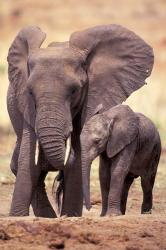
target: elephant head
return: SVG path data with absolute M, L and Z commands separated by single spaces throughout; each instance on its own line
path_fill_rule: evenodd
M 104 152 L 106 152 L 107 157 L 111 159 L 119 153 L 128 145 L 135 139 L 138 134 L 138 129 L 139 123 L 138 118 L 134 112 L 126 105 L 118 105 L 100 114 L 97 114 L 90 118 L 88 122 L 85 124 L 81 133 L 82 167 L 82 171 L 83 191 L 86 207 L 89 211 L 90 207 L 90 174 L 91 164 L 94 159 L 99 155 Z
M 92 115 L 96 106 L 101 103 L 104 111 L 113 106 L 122 102 L 133 92 L 145 84 L 145 79 L 150 75 L 153 64 L 153 53 L 151 47 L 135 34 L 127 29 L 118 25 L 108 25 L 95 27 L 79 32 L 73 33 L 70 38 L 69 42 L 61 43 L 52 43 L 48 48 L 40 48 L 41 45 L 45 38 L 45 34 L 37 27 L 28 27 L 21 30 L 18 34 L 10 47 L 8 56 L 9 70 L 9 80 L 14 90 L 20 112 L 22 113 L 25 120 L 36 132 L 40 144 L 48 160 L 55 168 L 63 169 L 64 163 L 67 140 L 72 132 L 73 138 L 79 140 L 79 136 L 75 136 L 81 132 L 81 127 Z M 80 113 L 81 123 L 80 129 L 78 127 L 78 119 L 74 118 Z

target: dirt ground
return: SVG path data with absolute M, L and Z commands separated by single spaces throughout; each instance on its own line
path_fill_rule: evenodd
M 48 249 L 85 249 L 102 249 L 119 250 L 123 249 L 128 250 L 162 250 L 166 249 L 166 201 L 164 201 L 165 189 L 163 191 L 156 182 L 156 185 L 154 195 L 154 206 L 153 215 L 140 215 L 140 205 L 142 197 L 141 193 L 136 184 L 132 186 L 129 198 L 127 215 L 123 216 L 106 218 L 100 218 L 99 216 L 101 204 L 100 203 L 99 195 L 96 191 L 93 195 L 92 201 L 93 207 L 92 211 L 88 212 L 84 212 L 84 216 L 81 218 L 64 218 L 50 219 L 36 218 L 32 216 L 23 218 L 4 218 L 7 214 L 10 203 L 11 193 L 13 186 L 11 185 L 2 185 L 1 193 L 6 194 L 1 200 L 0 211 L 1 209 L 0 228 L 0 249 L 3 250 L 12 249 L 16 250 L 31 249 L 41 250 Z
M 140 215 L 137 207 L 140 207 L 141 197 L 140 192 L 136 191 L 135 187 L 132 187 L 128 207 L 129 207 L 127 215 L 123 216 L 106 218 L 99 218 L 100 204 L 98 198 L 93 195 L 93 208 L 91 212 L 85 212 L 83 218 L 65 218 L 65 217 L 54 219 L 47 219 L 31 217 L 19 218 L 0 217 L 0 249 L 3 250 L 12 249 L 16 250 L 31 249 L 41 250 L 48 249 L 96 249 L 102 249 L 119 250 L 123 249 L 128 250 L 162 250 L 166 249 L 166 204 L 159 197 L 159 195 L 155 195 L 154 215 Z M 1 202 L 1 211 L 3 209 L 3 213 L 7 214 L 10 201 L 7 202 Z M 11 191 L 12 187 L 8 185 L 4 185 L 4 191 L 9 194 Z
M 114 218 L 85 218 L 87 217 L 79 218 L 63 218 L 51 220 L 51 219 L 28 218 L 22 219 L 1 219 L 0 234 L 0 250 L 12 249 L 16 249 L 20 250 L 27 249 L 43 250 L 50 249 L 72 249 L 78 250 L 101 249 L 120 250 L 124 249 L 129 250 L 150 249 L 148 250 L 166 249 L 166 237 L 165 231 L 166 223 L 166 219 L 160 216 L 146 216 L 148 215 L 141 216 L 127 215 Z

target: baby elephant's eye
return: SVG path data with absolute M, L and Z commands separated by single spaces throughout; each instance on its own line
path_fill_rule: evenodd
M 80 88 L 78 84 L 72 84 L 72 86 L 70 88 L 70 92 L 72 96 L 74 96 L 79 92 Z
M 33 93 L 31 88 L 28 89 L 30 95 L 33 96 Z
M 77 92 L 77 88 L 72 88 L 71 93 L 73 95 Z
M 94 142 L 96 143 L 94 144 L 97 144 L 102 140 L 99 138 L 95 138 Z

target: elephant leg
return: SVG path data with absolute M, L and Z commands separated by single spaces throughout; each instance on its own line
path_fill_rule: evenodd
M 47 175 L 48 171 L 41 170 L 44 168 L 46 169 L 47 168 L 47 164 L 45 160 L 44 154 L 41 148 L 39 148 L 39 153 L 37 166 L 36 166 L 39 170 L 38 174 L 36 188 L 35 186 L 34 190 L 31 203 L 35 216 L 40 217 L 53 218 L 57 217 L 55 212 L 51 205 L 50 201 L 49 201 L 45 187 L 45 179 Z
M 117 156 L 112 159 L 111 170 L 111 180 L 109 193 L 108 202 L 108 207 L 106 215 L 120 215 L 122 214 L 121 209 L 121 200 L 122 192 L 124 184 L 124 181 L 128 173 L 134 157 L 136 148 L 136 143 L 134 142 L 124 148 Z
M 111 179 L 110 172 L 110 160 L 106 155 L 104 152 L 100 157 L 99 171 L 100 185 L 102 200 L 102 209 L 100 217 L 101 216 L 105 216 L 106 212 L 107 212 L 108 204 L 108 198 L 110 186 L 110 177 Z
M 78 114 L 74 119 L 73 124 L 73 131 L 75 131 L 75 134 L 72 134 L 72 145 L 74 154 L 74 158 L 72 160 L 71 157 L 70 157 L 64 170 L 64 192 L 62 204 L 62 208 L 61 215 L 66 215 L 71 217 L 76 216 L 78 217 L 82 215 L 83 203 L 82 181 L 81 160 L 81 156 L 80 139 L 79 139 L 81 128 L 80 121 L 81 123 L 81 118 Z
M 143 201 L 141 209 L 141 213 L 144 214 L 151 214 L 152 207 L 152 203 L 153 197 L 152 192 L 155 179 L 155 175 L 153 176 L 151 176 L 141 177 L 141 184 L 143 192 Z
M 8 112 L 15 132 L 17 136 L 17 139 L 14 151 L 12 157 L 10 166 L 11 170 L 15 176 L 17 175 L 18 167 L 18 162 L 19 156 L 21 160 L 20 151 L 22 141 L 23 123 L 23 118 L 20 112 L 17 107 L 16 101 L 15 94 L 11 85 L 9 85 L 7 100 L 7 102 Z M 45 189 L 44 185 L 44 181 L 45 177 L 43 179 L 43 175 L 41 172 L 41 176 L 40 179 L 39 176 L 40 172 L 40 170 L 39 172 L 40 166 L 38 168 L 38 175 L 36 172 L 36 182 L 39 177 L 39 183 L 38 181 L 36 190 L 37 191 L 33 192 L 39 195 L 33 195 L 32 204 L 36 216 L 39 216 L 46 215 L 43 217 L 55 217 L 54 215 L 54 211 L 47 201 L 48 200 Z M 45 207 L 47 208 L 45 212 L 43 211 L 43 204 L 44 202 L 42 201 L 42 205 L 38 205 L 41 203 L 39 202 L 41 201 L 36 202 L 36 198 L 34 198 L 39 196 L 43 198 L 39 199 L 39 200 L 43 200 L 45 201 Z M 11 210 L 11 214 L 11 216 L 13 212 Z M 34 205 L 38 204 L 37 207 Z M 13 208 L 14 204 L 12 204 Z M 42 206 L 42 210 L 40 208 Z M 42 211 L 42 214 L 41 213 L 40 211 Z
M 22 138 L 19 156 L 18 161 L 18 167 L 15 186 L 12 201 L 10 212 L 11 217 L 12 216 L 25 216 L 29 215 L 29 207 L 31 202 L 34 185 L 36 182 L 36 176 L 35 170 L 37 173 L 37 168 L 35 168 L 35 156 L 36 138 L 35 131 L 25 122 L 24 122 Z
M 64 194 L 63 198 L 61 215 L 66 215 L 72 217 L 74 216 L 79 217 L 82 215 L 83 198 L 82 191 L 82 184 L 81 165 L 79 158 L 75 159 L 72 166 L 71 165 L 67 165 L 65 170 L 64 173 Z
M 47 172 L 42 171 L 40 172 L 39 170 L 39 175 L 36 188 L 33 188 L 36 190 L 34 190 L 32 199 L 31 203 L 35 216 L 40 217 L 56 218 L 56 215 L 49 201 L 45 188 L 45 183 L 44 183 L 47 173 Z M 20 147 L 20 143 L 16 142 L 16 144 L 14 152 L 12 158 L 11 165 L 11 169 L 13 173 L 16 177 L 17 173 L 18 165 L 18 159 Z M 41 169 L 39 165 L 38 167 L 40 169 Z
M 125 179 L 122 192 L 121 201 L 121 210 L 122 214 L 125 214 L 126 210 L 127 199 L 129 190 L 132 183 L 133 183 L 134 177 L 130 176 L 130 174 L 128 174 Z
M 157 169 L 160 157 L 161 149 L 159 144 L 156 149 L 156 147 L 155 146 L 152 153 L 152 157 L 148 165 L 145 166 L 145 169 L 148 169 L 148 173 L 146 173 L 146 175 L 141 176 L 141 184 L 143 192 L 143 201 L 141 209 L 141 213 L 144 214 L 151 214 L 152 210 L 153 202 L 153 195 L 152 193 L 155 180 Z
M 37 186 L 34 191 L 31 203 L 35 216 L 40 217 L 53 218 L 57 217 L 55 212 L 50 203 L 46 192 L 45 186 L 45 182 L 44 182 L 48 172 L 41 171 L 38 181 Z

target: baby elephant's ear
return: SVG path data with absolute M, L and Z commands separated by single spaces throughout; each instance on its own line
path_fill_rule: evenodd
M 114 157 L 117 154 L 122 150 L 135 139 L 138 134 L 138 128 L 139 124 L 138 123 L 138 119 L 136 115 L 129 107 L 124 105 L 121 105 L 114 108 L 112 108 L 111 115 L 112 117 L 113 115 L 113 119 L 112 130 L 110 127 L 110 134 L 107 145 L 106 149 L 107 155 L 110 158 Z

